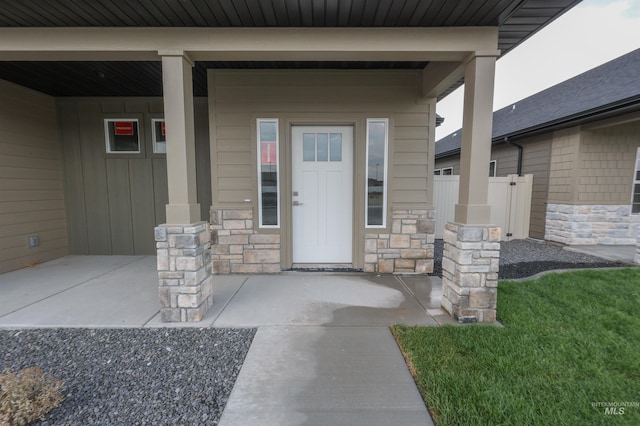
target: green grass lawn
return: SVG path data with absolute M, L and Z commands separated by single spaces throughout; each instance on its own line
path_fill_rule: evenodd
M 619 424 L 640 425 L 640 407 L 626 407 L 623 414 L 605 414 L 605 408 L 592 406 L 598 402 L 631 402 L 640 405 L 640 268 L 619 270 L 581 271 L 547 275 L 537 280 L 522 282 L 499 282 L 497 315 L 505 328 L 483 325 L 432 327 L 393 326 L 393 330 L 414 375 L 421 393 L 437 425 L 526 425 L 549 424 L 568 425 Z

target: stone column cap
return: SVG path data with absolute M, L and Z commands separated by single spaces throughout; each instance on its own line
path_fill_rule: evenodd
M 198 222 L 183 224 L 173 224 L 166 223 L 157 225 L 156 227 L 192 227 L 208 223 L 207 221 L 198 221 Z

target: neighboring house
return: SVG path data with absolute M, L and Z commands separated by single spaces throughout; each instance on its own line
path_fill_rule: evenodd
M 500 176 L 511 174 L 534 174 L 530 230 L 531 237 L 569 244 L 635 244 L 634 224 L 640 222 L 640 54 L 639 49 L 499 110 L 494 113 L 490 173 Z M 458 174 L 460 166 L 459 155 L 461 134 L 460 130 L 436 142 L 435 169 Z
M 432 183 L 437 101 L 465 81 L 465 91 L 474 111 L 466 120 L 469 147 L 479 145 L 479 161 L 489 154 L 484 123 L 490 118 L 496 57 L 517 45 L 579 2 L 562 0 L 540 9 L 538 0 L 492 0 L 467 2 L 347 0 L 303 2 L 286 0 L 122 2 L 101 0 L 80 5 L 61 0 L 48 1 L 46 7 L 17 0 L 6 0 L 0 9 L 0 79 L 0 155 L 0 236 L 0 272 L 70 254 L 157 254 L 163 320 L 198 320 L 212 304 L 212 273 L 268 273 L 293 268 L 349 268 L 373 272 L 430 272 L 433 267 L 434 213 Z M 466 227 L 487 223 L 486 203 L 475 189 L 461 203 L 457 221 L 464 236 Z M 460 314 L 470 319 L 475 309 L 488 310 L 478 321 L 495 318 L 493 295 Z M 464 185 L 483 188 L 488 183 L 471 168 Z M 495 273 L 486 282 L 494 293 Z

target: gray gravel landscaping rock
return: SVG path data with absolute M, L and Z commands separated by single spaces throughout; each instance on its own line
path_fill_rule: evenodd
M 163 329 L 62 329 L 0 330 L 0 371 L 7 369 L 14 371 L 34 365 L 64 382 L 65 401 L 50 413 L 42 425 L 141 425 L 145 424 L 214 425 L 218 422 L 255 333 L 255 329 L 199 329 L 191 328 Z
M 622 263 L 607 261 L 597 257 L 565 250 L 560 246 L 544 241 L 514 240 L 501 243 L 499 279 L 514 279 L 528 277 L 544 271 L 562 269 L 617 267 L 630 266 Z M 442 276 L 441 266 L 443 249 L 443 240 L 436 240 L 434 250 L 434 270 L 433 275 Z

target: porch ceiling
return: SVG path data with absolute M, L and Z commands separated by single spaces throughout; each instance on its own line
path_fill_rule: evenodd
M 289 27 L 413 27 L 417 28 L 498 26 L 498 47 L 504 54 L 578 3 L 579 0 L 473 0 L 456 2 L 444 0 L 167 0 L 160 2 L 153 0 L 140 0 L 124 2 L 116 0 L 97 0 L 90 2 L 71 0 L 50 0 L 45 3 L 35 0 L 3 0 L 0 10 L 0 27 L 8 28 L 59 27 Z M 0 78 L 55 96 L 161 96 L 162 83 L 160 62 L 147 61 L 131 62 L 116 61 L 78 62 L 4 62 L 0 60 Z M 386 61 L 343 61 L 337 62 L 317 61 L 243 62 L 197 62 L 194 71 L 194 93 L 198 96 L 206 96 L 206 68 L 291 68 L 384 69 L 389 68 L 422 69 L 428 62 Z M 441 98 L 462 83 L 458 80 Z

